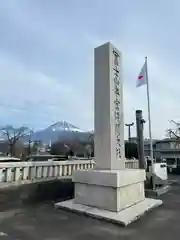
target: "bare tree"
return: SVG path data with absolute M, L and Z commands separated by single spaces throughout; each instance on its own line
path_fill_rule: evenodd
M 170 123 L 173 123 L 175 125 L 175 129 L 170 128 L 168 129 L 167 130 L 167 134 L 169 138 L 173 138 L 180 139 L 180 123 L 173 120 L 171 120 Z
M 5 127 L 0 129 L 0 130 L 3 134 L 3 135 L 7 137 L 7 139 L 9 146 L 9 152 L 12 157 L 14 154 L 15 146 L 17 141 L 21 139 L 23 137 L 29 134 L 30 131 L 29 130 L 27 127 L 14 128 L 14 127 L 9 125 Z
M 177 133 L 176 130 L 168 129 L 167 132 L 167 134 L 169 138 L 173 138 L 180 139 L 180 137 Z

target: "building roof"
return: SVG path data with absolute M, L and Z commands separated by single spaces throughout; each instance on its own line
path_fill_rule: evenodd
M 166 138 L 168 139 L 164 139 L 156 141 L 156 144 L 159 143 L 174 142 L 180 142 L 180 139 L 174 138 Z

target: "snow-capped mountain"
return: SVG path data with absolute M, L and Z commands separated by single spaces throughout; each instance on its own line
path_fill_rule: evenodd
M 74 137 L 82 140 L 87 138 L 87 137 L 89 134 L 89 132 L 84 131 L 77 127 L 65 121 L 60 121 L 56 123 L 55 123 L 43 130 L 35 132 L 32 134 L 31 139 L 33 141 L 37 141 L 41 140 L 43 143 L 47 143 L 47 144 L 51 142 L 55 142 L 59 140 L 67 139 L 69 140 L 74 138 Z M 27 141 L 29 140 L 29 136 L 28 135 L 25 139 L 25 141 Z
M 80 132 L 84 132 L 84 131 L 77 127 L 65 121 L 60 121 L 56 123 L 47 128 L 48 129 L 54 131 L 65 131 Z

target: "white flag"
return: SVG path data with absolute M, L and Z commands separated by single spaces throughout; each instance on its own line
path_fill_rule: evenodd
M 147 84 L 147 63 L 146 60 L 137 78 L 136 83 L 136 87 L 139 87 L 145 84 Z

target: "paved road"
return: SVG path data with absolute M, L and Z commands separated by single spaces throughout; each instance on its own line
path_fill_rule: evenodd
M 60 210 L 56 210 L 51 202 L 45 204 L 30 206 L 25 208 L 17 205 L 16 207 L 7 208 L 4 212 L 0 208 L 0 239 L 8 240 L 84 240 L 101 240 L 99 239 L 108 240 L 132 240 L 136 239 L 141 240 L 157 240 L 161 239 L 166 240 L 172 239 L 174 240 L 179 239 L 180 221 L 180 183 L 173 185 L 173 189 L 161 198 L 164 200 L 164 205 L 151 212 L 147 213 L 143 218 L 125 228 L 102 221 L 97 220 Z

